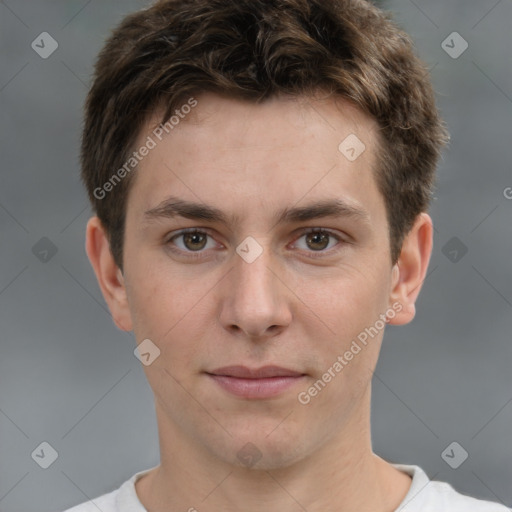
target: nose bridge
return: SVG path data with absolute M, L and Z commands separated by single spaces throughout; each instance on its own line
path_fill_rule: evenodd
M 242 243 L 237 249 L 237 258 L 233 275 L 233 293 L 236 297 L 237 301 L 251 300 L 263 300 L 268 301 L 274 299 L 274 290 L 275 286 L 271 278 L 274 275 L 270 269 L 273 263 L 272 255 L 268 244 L 264 240 L 256 241 L 253 239 Z
M 226 284 L 220 319 L 224 327 L 230 329 L 237 328 L 253 338 L 262 337 L 271 327 L 287 325 L 291 318 L 286 302 L 286 298 L 283 293 L 285 289 L 275 275 L 276 262 L 269 247 L 268 238 L 257 241 L 248 239 L 246 246 L 245 241 L 238 247 L 233 269 Z

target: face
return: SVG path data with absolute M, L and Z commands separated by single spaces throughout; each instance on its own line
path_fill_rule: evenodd
M 377 124 L 353 107 L 340 100 L 275 98 L 259 105 L 209 94 L 198 95 L 196 108 L 161 140 L 152 135 L 157 145 L 140 161 L 128 199 L 122 283 L 126 291 L 126 308 L 113 308 L 117 324 L 134 331 L 137 344 L 148 338 L 161 352 L 144 370 L 155 396 L 159 428 L 180 437 L 183 442 L 198 446 L 215 459 L 235 464 L 242 448 L 262 455 L 259 467 L 276 468 L 308 456 L 349 427 L 370 384 L 381 344 L 385 315 L 400 311 L 392 292 L 396 282 L 390 259 L 389 238 L 384 201 L 373 178 Z M 272 365 L 289 371 L 270 371 L 266 379 L 240 379 L 235 370 L 218 370 L 233 365 L 255 370 Z M 151 134 L 159 118 L 151 118 L 138 139 L 141 146 Z

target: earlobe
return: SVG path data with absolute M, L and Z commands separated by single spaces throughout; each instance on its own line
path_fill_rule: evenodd
M 86 230 L 86 251 L 97 278 L 102 293 L 111 313 L 114 322 L 119 329 L 126 331 L 132 330 L 132 321 L 128 303 L 124 277 L 121 271 L 115 262 L 111 252 L 108 237 L 102 224 L 99 218 L 95 216 L 89 219 Z
M 425 278 L 432 251 L 433 241 L 433 225 L 430 216 L 422 212 L 417 218 L 409 233 L 405 237 L 399 259 L 392 271 L 390 305 L 397 303 L 401 306 L 400 311 L 387 323 L 398 325 L 404 325 L 412 321 L 416 313 L 415 304 Z

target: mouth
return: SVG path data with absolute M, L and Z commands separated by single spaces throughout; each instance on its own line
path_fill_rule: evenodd
M 296 371 L 276 366 L 267 366 L 257 369 L 252 369 L 242 366 L 231 366 L 219 368 L 206 373 L 211 379 L 225 391 L 236 396 L 248 399 L 264 399 L 277 396 L 304 379 L 306 375 Z

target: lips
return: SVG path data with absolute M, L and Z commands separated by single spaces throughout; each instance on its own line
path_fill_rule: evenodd
M 276 377 L 299 377 L 305 374 L 281 367 L 275 366 L 267 366 L 257 369 L 252 369 L 242 366 L 228 366 L 226 367 L 222 367 L 207 373 L 214 375 L 232 377 L 244 379 L 260 379 Z
M 216 369 L 211 372 L 206 372 L 209 377 L 222 389 L 232 395 L 245 399 L 255 399 L 264 400 L 279 396 L 292 387 L 297 385 L 306 375 L 290 369 L 274 366 L 267 366 L 257 369 L 252 369 L 242 366 L 229 366 Z

